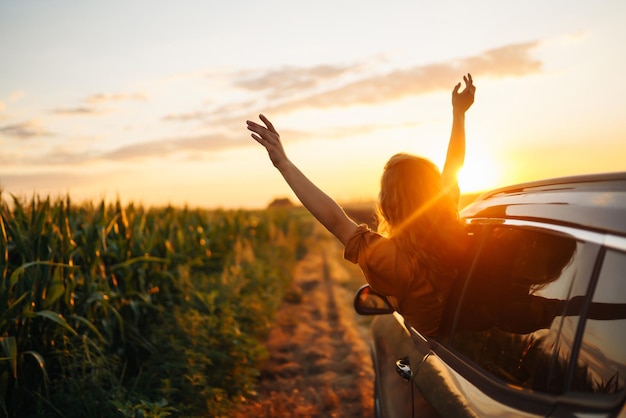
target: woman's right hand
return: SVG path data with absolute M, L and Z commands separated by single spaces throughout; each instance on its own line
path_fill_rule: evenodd
M 357 227 L 356 223 L 347 216 L 341 207 L 313 183 L 287 158 L 278 133 L 272 124 L 262 113 L 259 117 L 265 126 L 247 120 L 247 129 L 251 131 L 252 138 L 265 147 L 271 160 L 303 205 L 333 234 L 345 245 L 354 233 Z
M 282 144 L 280 140 L 280 136 L 270 121 L 262 114 L 258 116 L 265 125 L 265 127 L 249 120 L 247 122 L 247 129 L 252 132 L 251 136 L 260 144 L 264 146 L 267 151 L 272 162 L 275 167 L 279 167 L 281 163 L 288 160 Z

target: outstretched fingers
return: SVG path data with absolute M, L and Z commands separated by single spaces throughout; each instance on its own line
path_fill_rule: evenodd
M 466 77 L 465 75 L 463 78 L 465 83 L 465 89 L 472 91 L 476 89 L 475 88 L 473 84 L 473 80 L 471 75 L 469 72 Z
M 265 124 L 268 130 L 274 133 L 277 133 L 272 123 L 262 114 L 260 114 L 259 117 Z
M 463 75 L 463 81 L 465 85 L 462 91 L 459 91 L 461 87 L 461 83 L 456 84 L 453 90 L 452 95 L 452 104 L 455 111 L 460 111 L 465 112 L 472 104 L 474 100 L 475 88 L 471 74 L 467 73 L 466 75 Z
M 253 132 L 260 133 L 259 131 L 262 129 L 266 129 L 265 128 L 249 120 L 246 121 L 247 125 L 247 128 L 248 130 Z
M 247 125 L 247 129 L 252 132 L 251 137 L 261 145 L 265 145 L 265 139 L 263 135 L 263 131 L 267 131 L 268 130 L 264 127 L 253 122 L 248 120 L 247 122 L 246 120 Z
M 247 125 L 247 129 L 252 132 L 251 137 L 260 144 L 264 146 L 269 151 L 270 147 L 281 146 L 280 141 L 280 137 L 278 133 L 271 122 L 265 116 L 261 114 L 259 117 L 265 126 L 249 120 L 246 121 Z
M 272 124 L 262 113 L 259 117 L 265 126 L 262 125 L 249 120 L 246 121 L 248 130 L 251 131 L 251 137 L 266 149 L 272 162 L 276 168 L 280 166 L 287 158 L 287 157 L 280 140 L 280 136 Z

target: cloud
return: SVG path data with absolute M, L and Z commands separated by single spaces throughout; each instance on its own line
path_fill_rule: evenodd
M 16 138 L 22 140 L 26 140 L 37 137 L 47 136 L 51 136 L 55 135 L 46 129 L 37 121 L 32 120 L 26 122 L 8 125 L 0 127 L 0 135 Z
M 184 158 L 194 159 L 201 153 L 212 153 L 245 146 L 257 145 L 245 129 L 244 121 L 240 118 L 233 118 L 228 121 L 224 121 L 224 125 L 218 133 L 202 135 L 174 137 L 140 144 L 129 145 L 101 155 L 97 158 L 119 161 L 158 158 L 166 158 L 173 155 L 178 155 Z M 319 130 L 309 129 L 305 131 L 289 129 L 281 129 L 281 135 L 290 139 L 290 143 L 299 142 L 324 138 L 330 140 L 369 134 L 376 131 L 399 127 L 393 124 L 359 124 L 354 125 L 335 127 L 324 127 Z M 404 124 L 405 128 L 416 124 Z M 86 159 L 78 159 L 85 163 Z
M 98 161 L 129 161 L 156 158 L 161 159 L 178 156 L 184 159 L 194 159 L 203 154 L 214 153 L 226 150 L 245 146 L 256 145 L 245 130 L 244 122 L 239 118 L 235 118 L 226 123 L 219 133 L 201 135 L 173 137 L 136 144 L 127 145 L 114 150 L 102 153 L 96 153 L 87 151 L 79 152 L 64 150 L 57 150 L 46 153 L 45 156 L 27 157 L 21 156 L 20 164 L 32 164 L 41 166 L 88 165 Z M 397 126 L 384 124 L 373 124 L 365 125 L 357 125 L 328 128 L 318 131 L 313 129 L 305 131 L 281 129 L 281 135 L 290 138 L 290 142 L 298 142 L 322 138 L 329 139 L 337 139 L 370 133 L 377 130 L 392 128 Z M 16 157 L 0 153 L 0 163 L 9 164 L 16 162 Z
M 475 79 L 519 77 L 540 73 L 542 62 L 531 55 L 532 50 L 539 46 L 539 42 L 527 42 L 502 47 L 486 51 L 478 55 L 437 63 L 393 70 L 383 74 L 370 74 L 362 63 L 351 65 L 324 65 L 305 68 L 287 67 L 260 73 L 241 72 L 233 83 L 235 87 L 252 92 L 258 97 L 253 100 L 231 103 L 212 109 L 163 116 L 162 120 L 182 122 L 195 121 L 206 122 L 206 126 L 218 133 L 156 140 L 141 144 L 126 146 L 106 154 L 103 158 L 119 160 L 158 157 L 176 154 L 191 154 L 199 152 L 216 152 L 221 150 L 254 144 L 246 134 L 242 134 L 242 119 L 261 109 L 268 114 L 276 115 L 306 108 L 324 109 L 365 105 L 377 105 L 392 102 L 406 97 L 423 95 L 435 92 L 451 92 L 453 85 L 468 71 L 472 73 Z M 345 126 L 332 131 L 325 129 L 322 137 L 335 138 L 370 133 L 377 130 L 393 128 L 395 126 L 368 125 L 364 126 Z M 319 138 L 321 132 L 292 132 L 289 137 L 301 140 Z
M 232 115 L 238 115 L 249 113 L 251 109 L 258 108 L 259 104 L 258 100 L 250 100 L 239 102 L 229 103 L 221 105 L 210 110 L 205 110 L 193 112 L 173 114 L 169 114 L 162 117 L 161 120 L 168 122 L 196 122 L 194 121 L 206 122 L 217 121 L 221 123 L 224 119 L 232 117 Z M 241 119 L 237 116 L 237 120 Z
M 77 151 L 69 147 L 55 147 L 54 149 L 48 150 L 44 153 L 30 154 L 23 150 L 13 151 L 5 149 L 0 150 L 0 173 L 3 168 L 14 166 L 16 167 L 20 166 L 24 167 L 33 166 L 37 167 L 61 165 L 74 166 L 88 165 L 103 159 L 100 153 L 86 150 L 82 151 Z
M 436 63 L 391 70 L 384 73 L 370 61 L 351 65 L 322 65 L 300 68 L 289 67 L 261 72 L 248 70 L 234 75 L 233 87 L 252 93 L 253 100 L 245 96 L 213 108 L 183 113 L 168 113 L 160 119 L 169 122 L 202 122 L 209 133 L 168 137 L 125 146 L 103 153 L 73 153 L 69 150 L 47 155 L 46 164 L 86 164 L 98 160 L 122 161 L 175 156 L 182 158 L 193 158 L 203 154 L 256 144 L 245 131 L 244 119 L 262 109 L 267 114 L 276 115 L 306 108 L 324 109 L 389 103 L 407 97 L 442 92 L 448 93 L 465 72 L 471 72 L 475 79 L 519 77 L 540 73 L 542 62 L 532 57 L 532 50 L 540 45 L 538 41 L 504 46 L 473 56 Z M 322 132 L 311 129 L 300 132 L 288 132 L 282 129 L 281 134 L 304 141 L 321 137 L 337 139 L 397 127 L 368 124 L 356 126 L 346 125 Z M 95 110 L 91 105 L 124 100 L 145 100 L 147 96 L 137 93 L 94 94 L 85 99 L 88 106 L 54 109 L 57 114 L 89 114 Z M 0 134 L 26 139 L 31 137 L 51 134 L 35 122 L 0 127 Z
M 0 112 L 4 111 L 6 109 L 6 105 L 1 101 L 0 102 Z
M 226 133 L 212 134 L 163 139 L 140 144 L 128 145 L 104 154 L 99 157 L 118 161 L 123 160 L 127 160 L 151 158 L 164 158 L 172 155 L 179 154 L 189 157 L 198 152 L 215 152 L 227 149 L 241 146 L 248 142 L 245 139 L 245 135 L 233 135 Z
M 88 97 L 84 100 L 86 103 L 93 104 L 99 104 L 112 102 L 127 101 L 143 101 L 147 99 L 146 95 L 142 93 L 120 93 L 108 94 L 98 93 L 100 94 L 95 94 Z
M 173 122 L 171 121 L 178 122 L 201 121 L 205 119 L 210 114 L 207 112 L 198 111 L 196 112 L 185 113 L 175 114 L 169 114 L 162 117 L 162 121 Z
M 482 77 L 502 78 L 507 77 L 519 77 L 541 72 L 541 61 L 533 58 L 529 53 L 540 43 L 536 42 L 521 43 L 487 51 L 480 55 L 447 62 L 396 70 L 380 75 L 363 78 L 325 91 L 313 93 L 309 96 L 282 103 L 273 110 L 287 112 L 306 107 L 317 108 L 347 107 L 357 105 L 371 105 L 394 101 L 405 97 L 421 95 L 439 91 L 451 91 L 454 82 L 467 72 L 473 73 L 475 79 Z
M 542 62 L 531 55 L 532 51 L 540 45 L 539 40 L 505 46 L 486 51 L 478 55 L 431 64 L 393 70 L 382 73 L 372 73 L 371 68 L 377 69 L 369 60 L 367 66 L 362 63 L 351 65 L 325 65 L 303 68 L 288 67 L 259 73 L 247 71 L 237 74 L 233 86 L 254 94 L 256 98 L 245 102 L 230 103 L 210 110 L 165 115 L 162 120 L 173 121 L 208 121 L 212 124 L 219 123 L 225 118 L 240 117 L 262 109 L 269 114 L 287 113 L 306 108 L 323 109 L 342 107 L 385 104 L 405 98 L 438 92 L 450 92 L 454 84 L 460 80 L 463 73 L 472 72 L 474 79 L 520 77 L 541 73 Z
M 345 75 L 359 70 L 360 65 L 354 65 L 350 66 L 346 65 L 321 65 L 307 68 L 288 67 L 270 71 L 262 74 L 245 77 L 235 83 L 236 87 L 242 88 L 251 91 L 256 92 L 264 90 L 269 90 L 269 94 L 276 97 L 283 97 L 309 89 L 315 88 L 329 81 L 335 80 Z
M 66 108 L 61 108 L 51 109 L 51 113 L 58 115 L 67 116 L 81 116 L 96 115 L 104 113 L 104 112 L 100 110 L 93 107 L 79 106 L 80 107 Z
M 70 107 L 58 107 L 51 110 L 50 113 L 62 116 L 88 116 L 101 115 L 107 113 L 110 109 L 106 110 L 99 107 L 100 106 L 111 102 L 134 101 L 143 101 L 147 100 L 147 96 L 142 93 L 119 93 L 109 94 L 99 93 L 87 97 L 81 101 L 87 105 L 82 105 Z
M 531 57 L 530 52 L 540 45 L 539 41 L 525 43 L 510 45 L 488 51 L 476 57 L 472 57 L 465 59 L 463 63 L 470 68 L 477 74 L 499 78 L 514 76 L 519 77 L 541 72 L 541 61 Z

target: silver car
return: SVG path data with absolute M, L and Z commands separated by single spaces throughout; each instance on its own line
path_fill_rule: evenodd
M 460 213 L 472 244 L 447 303 L 438 337 L 424 337 L 387 304 L 386 299 L 365 285 L 355 295 L 355 310 L 362 315 L 376 315 L 371 326 L 371 350 L 375 372 L 375 417 L 503 417 L 570 416 L 585 417 L 626 416 L 626 201 L 626 172 L 540 181 L 500 189 L 484 194 Z

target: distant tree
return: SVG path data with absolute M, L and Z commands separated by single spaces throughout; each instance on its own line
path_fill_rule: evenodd
M 294 207 L 294 205 L 289 198 L 275 198 L 268 206 L 268 208 L 290 208 Z

